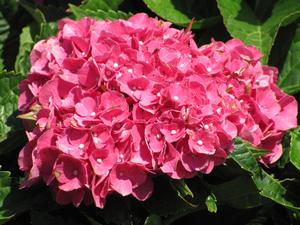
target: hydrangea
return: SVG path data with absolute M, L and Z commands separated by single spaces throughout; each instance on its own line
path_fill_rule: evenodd
M 20 152 L 18 161 L 21 170 L 25 171 L 26 179 L 22 186 L 27 187 L 41 179 L 52 188 L 57 202 L 63 204 L 73 203 L 77 207 L 81 202 L 94 203 L 98 207 L 104 207 L 107 196 L 116 192 L 124 196 L 131 195 L 142 201 L 148 199 L 153 190 L 152 177 L 158 174 L 166 174 L 174 179 L 190 178 L 199 173 L 209 174 L 216 165 L 223 164 L 228 154 L 233 151 L 233 139 L 238 136 L 256 146 L 267 150 L 268 154 L 259 159 L 266 165 L 274 163 L 282 154 L 281 140 L 285 130 L 296 127 L 297 103 L 294 98 L 284 93 L 276 86 L 277 68 L 262 65 L 259 61 L 262 55 L 254 46 L 245 46 L 240 40 L 234 39 L 225 43 L 212 40 L 211 43 L 198 48 L 190 31 L 178 30 L 170 27 L 170 23 L 151 18 L 144 14 L 136 14 L 127 20 L 101 21 L 87 18 L 77 21 L 66 19 L 60 21 L 58 35 L 38 42 L 30 54 L 31 68 L 27 78 L 20 83 L 20 93 L 18 107 L 24 118 L 29 117 L 35 121 L 24 120 L 29 142 Z

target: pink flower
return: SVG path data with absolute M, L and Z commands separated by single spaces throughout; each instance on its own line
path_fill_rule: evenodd
M 120 94 L 112 91 L 113 92 L 104 92 L 101 96 L 100 110 L 102 111 L 100 117 L 104 124 L 110 126 L 116 123 L 123 122 L 129 115 L 128 109 L 128 105 L 124 97 Z
M 95 174 L 100 176 L 109 174 L 110 170 L 117 162 L 117 154 L 109 149 L 104 149 L 100 151 L 98 150 L 94 150 L 90 155 L 89 160 Z
M 98 207 L 103 208 L 108 195 L 118 193 L 123 196 L 131 195 L 141 201 L 148 199 L 153 191 L 152 175 L 165 174 L 174 179 L 190 178 L 199 173 L 209 174 L 216 166 L 224 163 L 228 154 L 234 150 L 232 140 L 238 136 L 250 142 L 256 147 L 265 148 L 268 153 L 259 160 L 267 166 L 277 161 L 281 155 L 283 150 L 280 143 L 285 131 L 297 125 L 297 101 L 283 92 L 276 85 L 278 72 L 276 68 L 262 65 L 259 61 L 262 55 L 255 47 L 244 45 L 241 40 L 233 39 L 226 43 L 214 41 L 198 48 L 190 32 L 170 28 L 170 23 L 151 18 L 142 13 L 133 16 L 127 20 L 103 21 L 87 18 L 76 21 L 65 19 L 59 22 L 59 33 L 54 37 L 40 41 L 35 45 L 30 55 L 31 69 L 26 79 L 19 84 L 20 92 L 18 106 L 22 116 L 29 141 L 20 152 L 18 162 L 21 170 L 25 172 L 26 178 L 22 186 L 27 187 L 41 180 L 51 187 L 58 203 L 80 205 L 82 201 L 88 204 L 92 202 Z M 32 127 L 32 119 L 36 121 Z M 24 119 L 31 119 L 30 123 Z
M 150 124 L 145 127 L 145 139 L 149 149 L 153 152 L 155 153 L 159 153 L 163 151 L 165 148 L 166 144 L 166 140 L 164 139 L 162 134 L 159 128 L 160 127 L 159 124 Z
M 63 191 L 67 191 L 66 192 L 79 189 L 89 184 L 89 177 L 88 170 L 85 163 L 71 156 L 70 156 L 63 154 L 59 155 L 55 163 L 53 170 L 54 175 L 58 183 L 58 188 Z
M 131 194 L 133 194 L 136 196 L 150 195 L 152 191 L 152 182 L 148 181 L 147 175 L 143 167 L 134 164 L 124 163 L 122 164 L 117 164 L 112 170 L 110 174 L 110 187 L 117 192 L 124 196 Z M 139 193 L 144 191 L 145 187 L 147 191 L 147 193 Z M 142 185 L 146 186 L 143 188 L 138 188 Z

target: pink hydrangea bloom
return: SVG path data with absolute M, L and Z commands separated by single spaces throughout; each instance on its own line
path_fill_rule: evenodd
M 89 203 L 93 201 L 97 207 L 104 207 L 106 198 L 109 194 L 118 193 L 124 196 L 131 195 L 142 201 L 147 199 L 153 191 L 152 176 L 156 174 L 166 174 L 174 179 L 189 178 L 194 176 L 199 172 L 207 174 L 211 172 L 215 166 L 223 164 L 228 154 L 233 151 L 232 140 L 238 136 L 270 152 L 260 160 L 266 165 L 274 163 L 282 153 L 281 139 L 285 131 L 296 126 L 297 106 L 296 100 L 282 92 L 276 85 L 277 69 L 262 65 L 259 61 L 262 55 L 254 46 L 245 46 L 240 40 L 234 39 L 226 43 L 213 41 L 207 45 L 197 47 L 190 32 L 171 28 L 169 23 L 150 18 L 145 14 L 137 14 L 127 20 L 102 21 L 86 18 L 79 21 L 65 19 L 60 22 L 57 36 L 38 42 L 32 51 L 30 57 L 32 67 L 26 80 L 20 83 L 19 109 L 21 113 L 35 112 L 36 125 L 33 129 L 26 125 L 29 142 L 21 151 L 19 157 L 20 169 L 26 172 L 26 180 L 22 186 L 29 186 L 41 179 L 54 190 L 57 202 L 64 204 L 72 203 L 77 207 L 82 201 Z

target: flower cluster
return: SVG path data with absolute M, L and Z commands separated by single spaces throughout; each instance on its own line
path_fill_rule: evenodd
M 260 160 L 266 165 L 275 162 L 283 152 L 280 142 L 285 131 L 296 126 L 297 104 L 294 98 L 285 94 L 276 86 L 277 72 L 276 68 L 261 65 L 259 61 L 262 55 L 256 48 L 244 45 L 240 40 L 234 39 L 226 43 L 214 41 L 199 48 L 194 41 L 190 32 L 170 28 L 170 23 L 151 18 L 144 14 L 137 14 L 127 20 L 102 21 L 86 18 L 79 21 L 65 19 L 60 22 L 57 36 L 38 42 L 32 51 L 30 57 L 32 67 L 27 78 L 20 83 L 19 109 L 24 118 L 29 117 L 34 120 L 34 125 L 24 119 L 29 142 L 19 153 L 19 166 L 26 174 L 26 180 L 22 186 L 29 186 L 41 179 L 54 190 L 57 202 L 63 204 L 72 203 L 77 206 L 83 201 L 103 208 L 108 194 L 118 193 L 124 196 L 131 195 L 140 200 L 145 200 L 151 195 L 153 188 L 151 176 L 163 173 L 174 179 L 189 178 L 194 176 L 199 172 L 209 174 L 215 166 L 224 163 L 226 156 L 233 150 L 232 139 L 238 136 L 270 152 Z

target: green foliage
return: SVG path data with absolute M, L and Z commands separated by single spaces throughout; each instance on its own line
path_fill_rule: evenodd
M 20 4 L 34 19 L 37 23 L 46 23 L 46 19 L 45 16 L 39 8 L 34 7 L 34 5 L 33 5 L 28 2 L 24 0 L 20 0 Z
M 300 48 L 300 27 L 298 27 L 296 31 L 290 48 L 282 70 L 280 76 L 280 78 L 278 84 L 286 93 L 293 94 L 298 93 L 300 90 L 300 54 L 299 56 Z
M 119 6 L 123 1 L 124 0 L 86 0 L 85 3 L 80 6 L 80 8 L 85 9 L 95 10 L 96 9 L 101 9 L 106 11 L 111 10 L 117 10 Z
M 212 193 L 213 194 L 208 195 L 206 199 L 205 203 L 207 207 L 207 210 L 212 213 L 216 213 L 217 211 L 217 200 L 216 196 Z
M 30 61 L 29 56 L 34 44 L 35 43 L 40 40 L 43 39 L 47 38 L 53 35 L 57 32 L 57 24 L 54 22 L 48 22 L 44 23 L 40 23 L 39 25 L 33 23 L 28 26 L 24 27 L 21 34 L 20 35 L 20 41 L 19 52 L 17 56 L 16 55 L 15 67 L 15 71 L 22 74 L 24 76 L 26 76 L 30 68 Z
M 196 11 L 196 13 L 192 11 L 196 8 L 200 8 L 204 7 L 205 1 L 189 0 L 191 1 L 169 0 L 143 0 L 151 10 L 164 19 L 169 21 L 175 24 L 180 26 L 187 27 L 190 22 L 191 22 L 193 18 L 197 18 L 193 23 L 192 29 L 199 29 L 207 27 L 212 26 L 219 22 L 220 18 L 219 16 L 214 16 L 207 18 L 202 18 Z
M 156 179 L 155 185 L 154 192 L 149 200 L 148 200 L 144 203 L 144 207 L 147 209 L 150 214 L 153 214 L 165 217 L 172 216 L 184 213 L 193 209 L 195 205 L 191 205 L 184 200 L 178 193 L 179 192 L 174 190 L 174 186 L 170 185 L 166 180 L 167 179 L 160 178 L 162 179 Z M 161 193 L 165 193 L 162 196 Z M 181 186 L 181 190 L 183 189 Z
M 290 159 L 291 163 L 300 171 L 300 133 L 299 128 L 295 130 L 291 132 L 290 153 L 289 151 Z
M 264 171 L 259 165 L 252 153 L 248 148 L 252 146 L 248 143 L 244 142 L 240 139 L 236 138 L 234 142 L 234 151 L 231 156 L 240 166 L 243 169 L 250 173 L 253 180 L 260 194 L 265 197 L 294 211 L 300 212 L 300 207 L 295 205 L 291 200 L 287 199 L 287 189 L 282 185 L 280 181 L 276 179 L 271 175 Z
M 170 183 L 172 187 L 177 193 L 179 197 L 189 205 L 192 207 L 196 207 L 198 206 L 194 204 L 187 199 L 190 198 L 190 199 L 194 198 L 194 194 L 193 193 L 190 189 L 186 183 L 183 179 L 180 180 L 170 180 Z
M 132 14 L 128 14 L 121 11 L 117 11 L 111 10 L 110 9 L 106 11 L 100 9 L 94 10 L 87 9 L 83 9 L 79 7 L 73 6 L 75 5 L 70 4 L 70 8 L 76 19 L 80 19 L 84 17 L 89 17 L 97 19 L 107 20 L 126 19 Z
M 4 17 L 3 13 L 0 10 L 0 71 L 4 69 L 3 58 L 3 50 L 6 39 L 7 40 L 9 33 L 9 25 L 7 21 Z
M 207 224 L 269 225 L 296 224 L 300 222 L 300 172 L 300 129 L 298 128 L 289 132 L 282 141 L 284 152 L 280 160 L 269 168 L 265 168 L 258 160 L 268 152 L 263 149 L 256 148 L 238 138 L 234 141 L 234 150 L 225 164 L 214 169 L 212 173 L 184 180 L 173 180 L 160 176 L 154 178 L 154 193 L 146 202 L 140 202 L 129 197 L 109 196 L 105 209 L 97 209 L 92 206 L 82 206 L 78 208 L 57 205 L 49 192 L 49 187 L 41 186 L 20 190 L 19 183 L 22 179 L 18 169 L 16 158 L 25 141 L 25 135 L 21 122 L 16 118 L 17 114 L 18 83 L 27 75 L 30 69 L 29 55 L 35 43 L 56 34 L 57 30 L 57 20 L 66 17 L 77 19 L 88 17 L 104 20 L 127 19 L 134 12 L 145 12 L 153 16 L 157 16 L 172 23 L 177 27 L 184 28 L 192 24 L 192 31 L 198 44 L 205 44 L 210 38 L 225 41 L 232 37 L 240 39 L 247 44 L 256 46 L 264 55 L 262 63 L 270 62 L 281 69 L 278 84 L 288 94 L 299 94 L 300 87 L 300 0 L 294 0 L 145 0 L 141 1 L 125 0 L 56 0 L 46 1 L 41 5 L 36 4 L 31 0 L 0 0 L 0 164 L 5 171 L 0 171 L 0 224 L 8 223 L 14 225 L 22 224 L 45 225 L 55 224 L 74 225 L 84 224 L 89 225 L 123 225 L 142 224 L 146 225 Z M 300 95 L 295 95 L 298 101 Z
M 266 21 L 261 21 L 253 11 L 245 0 L 217 0 L 220 11 L 223 17 L 224 23 L 226 27 L 229 32 L 233 37 L 238 38 L 242 40 L 247 44 L 256 46 L 264 55 L 262 62 L 264 63 L 268 62 L 269 54 L 274 43 L 275 38 L 277 34 L 278 30 L 281 26 L 289 24 L 300 16 L 300 5 L 298 0 L 281 0 L 276 3 L 273 9 L 270 17 Z
M 16 115 L 13 114 L 17 108 L 18 93 L 17 86 L 21 78 L 18 74 L 6 72 L 5 71 L 1 73 L 0 74 L 0 143 L 6 139 L 10 135 L 12 135 L 21 128 L 19 121 L 17 121 L 15 117 Z M 6 150 L 1 148 L 0 155 L 2 151 Z
M 89 0 L 83 4 L 78 7 L 72 4 L 68 5 L 70 6 L 71 13 L 72 12 L 76 19 L 80 19 L 84 17 L 89 17 L 97 19 L 104 20 L 126 19 L 131 15 L 130 13 L 126 13 L 119 10 L 117 10 L 118 6 L 122 3 L 122 0 L 115 0 L 111 1 L 105 0 Z
M 30 64 L 29 55 L 34 44 L 34 39 L 32 36 L 30 26 L 25 26 L 27 27 L 24 27 L 20 36 L 20 41 L 19 52 L 16 59 L 15 64 L 15 70 L 23 75 L 26 75 L 29 70 L 30 66 Z
M 235 208 L 242 209 L 248 209 L 253 208 L 264 205 L 266 201 L 263 197 L 259 195 L 259 192 L 250 177 L 243 175 L 241 175 L 229 181 L 216 185 L 210 185 L 210 188 L 216 197 L 216 198 L 220 204 L 225 204 Z
M 11 215 L 7 213 L 7 209 L 4 207 L 4 203 L 7 197 L 11 190 L 10 184 L 11 182 L 10 172 L 6 171 L 0 171 L 0 224 L 3 224 L 8 221 L 12 218 L 12 215 Z

